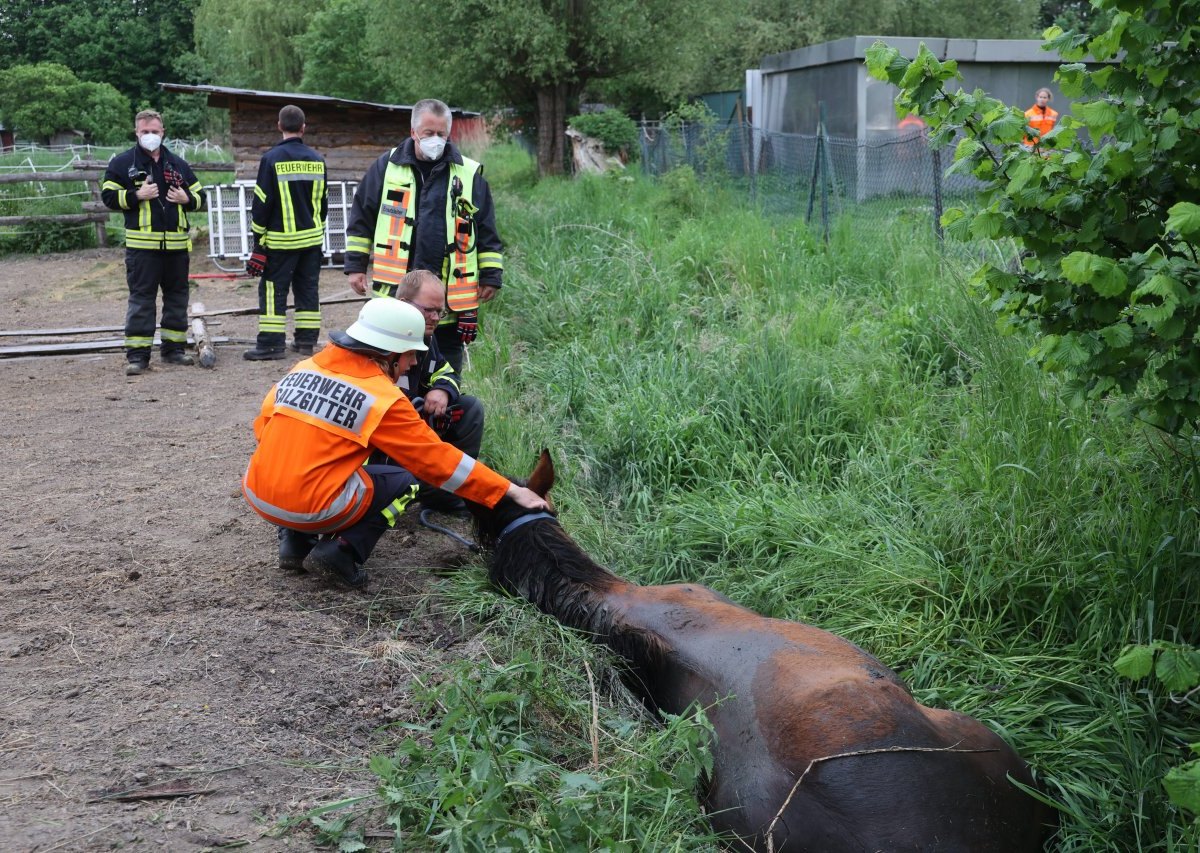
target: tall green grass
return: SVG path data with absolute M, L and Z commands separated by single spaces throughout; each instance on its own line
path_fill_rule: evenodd
M 970 268 L 940 256 L 925 223 L 901 218 L 885 238 L 864 239 L 851 221 L 834 230 L 827 248 L 797 220 L 765 219 L 720 189 L 683 174 L 655 183 L 640 178 L 532 181 L 530 162 L 515 150 L 495 149 L 487 157 L 506 245 L 505 292 L 486 311 L 466 381 L 489 405 L 485 456 L 503 472 L 523 476 L 540 447 L 550 447 L 559 471 L 556 496 L 565 526 L 597 560 L 639 583 L 702 582 L 763 614 L 810 622 L 859 643 L 898 671 L 922 702 L 972 714 L 1006 736 L 1029 761 L 1062 811 L 1060 850 L 1186 850 L 1200 843 L 1196 825 L 1168 803 L 1159 780 L 1199 736 L 1195 697 L 1180 702 L 1118 679 L 1110 666 L 1125 643 L 1158 639 L 1197 643 L 1200 582 L 1195 466 L 1180 459 L 1195 443 L 1171 440 L 1117 417 L 1114 404 L 1068 409 L 1057 381 L 1027 362 L 1028 339 L 1001 336 L 964 282 Z M 475 576 L 448 585 L 444 605 L 487 623 L 490 636 L 514 635 L 492 655 L 541 661 L 561 652 L 602 665 L 585 643 L 499 596 Z M 642 725 L 604 736 L 606 754 L 649 750 L 666 767 L 679 759 L 671 738 L 653 738 Z M 539 671 L 544 696 L 579 697 L 582 687 L 568 659 Z M 667 822 L 645 849 L 668 849 L 695 827 Z M 632 793 L 633 808 L 666 815 L 659 789 Z M 564 728 L 587 729 L 586 708 L 563 701 Z M 576 772 L 580 759 L 563 750 L 562 771 Z

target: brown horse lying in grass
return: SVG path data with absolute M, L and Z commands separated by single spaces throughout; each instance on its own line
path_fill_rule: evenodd
M 678 715 L 695 705 L 704 707 L 715 732 L 713 773 L 703 797 L 715 829 L 734 834 L 755 851 L 962 851 L 1008 853 L 1040 850 L 1053 822 L 1052 811 L 1013 783 L 1035 786 L 1025 762 L 998 736 L 969 716 L 918 705 L 896 674 L 853 643 L 808 625 L 763 617 L 702 586 L 687 584 L 645 587 L 622 580 L 591 560 L 548 513 L 532 513 L 505 499 L 493 510 L 473 506 L 480 543 L 492 550 L 491 581 L 527 599 L 565 625 L 588 632 L 629 661 L 628 683 L 650 707 Z M 543 497 L 550 491 L 555 473 L 545 450 L 527 485 Z

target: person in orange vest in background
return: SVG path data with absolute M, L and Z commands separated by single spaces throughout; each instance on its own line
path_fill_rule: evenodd
M 1026 126 L 1036 132 L 1036 137 L 1025 136 L 1022 143 L 1027 149 L 1031 149 L 1054 128 L 1060 114 L 1049 106 L 1053 98 L 1051 91 L 1044 87 L 1037 90 L 1035 94 L 1035 104 L 1025 111 Z
M 329 333 L 331 345 L 297 364 L 268 392 L 253 428 L 258 443 L 242 482 L 243 497 L 259 515 L 278 526 L 281 569 L 323 571 L 353 589 L 365 586 L 369 577 L 363 566 L 379 539 L 417 495 L 419 480 L 490 508 L 507 495 L 528 510 L 547 510 L 547 502 L 530 490 L 513 483 L 438 437 L 396 385 L 424 351 L 425 318 L 416 307 L 387 296 L 368 300 L 350 328 Z M 374 449 L 383 452 L 394 464 L 365 464 Z
M 902 137 L 907 137 L 915 133 L 924 134 L 926 130 L 926 125 L 925 121 L 915 114 L 910 113 L 903 117 L 897 125 L 897 129 Z

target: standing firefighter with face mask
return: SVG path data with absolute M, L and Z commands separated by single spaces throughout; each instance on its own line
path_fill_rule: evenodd
M 418 354 L 425 351 L 425 321 L 419 309 L 389 297 L 368 300 L 349 329 L 329 333 L 331 345 L 297 365 L 268 392 L 253 428 L 258 442 L 243 481 L 243 496 L 257 513 L 280 527 L 280 568 L 323 571 L 350 587 L 364 587 L 368 576 L 363 566 L 377 542 L 416 496 L 419 480 L 492 508 L 505 495 L 530 509 L 545 509 L 545 501 L 529 490 L 512 483 L 468 455 L 441 440 L 416 411 L 396 382 L 417 363 Z M 387 456 L 394 464 L 364 464 L 375 450 Z
M 427 270 L 437 274 L 445 284 L 446 313 L 435 333 L 440 349 L 457 373 L 461 373 L 463 348 L 477 337 L 478 305 L 493 298 L 500 287 L 503 268 L 502 243 L 495 227 L 493 199 L 479 163 L 463 156 L 449 139 L 452 121 L 450 110 L 443 102 L 427 98 L 413 106 L 411 137 L 375 161 L 359 184 L 348 221 L 344 270 L 357 293 L 393 297 L 402 278 L 408 271 Z
M 157 292 L 162 289 L 161 353 L 164 363 L 190 365 L 194 359 L 186 353 L 189 254 L 191 246 L 187 213 L 201 210 L 204 194 L 190 166 L 163 146 L 164 126 L 160 114 L 151 110 L 143 110 L 135 117 L 136 146 L 110 159 L 101 189 L 102 200 L 108 208 L 124 213 L 126 236 L 126 266 L 129 297 L 125 326 L 126 375 L 139 375 L 148 370 L 154 334 Z

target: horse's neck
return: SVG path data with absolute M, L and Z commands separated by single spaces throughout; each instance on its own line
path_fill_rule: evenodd
M 637 586 L 620 578 L 595 562 L 559 528 L 547 526 L 533 529 L 513 540 L 493 566 L 494 579 L 531 602 L 566 626 L 587 632 L 598 642 L 608 643 L 613 630 L 614 602 L 623 592 Z

